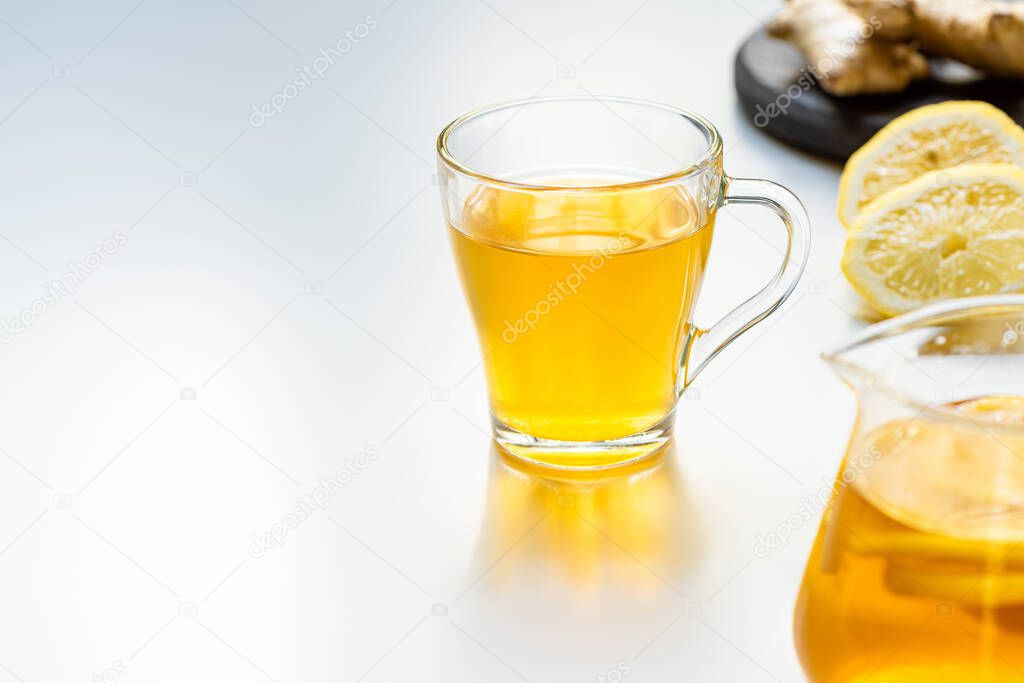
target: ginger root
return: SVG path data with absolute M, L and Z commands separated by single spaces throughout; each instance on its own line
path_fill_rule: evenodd
M 868 21 L 875 17 L 881 25 L 876 35 L 887 39 L 916 41 L 924 52 L 953 59 L 992 74 L 1024 77 L 1024 4 L 993 0 L 846 0 L 847 4 Z
M 866 21 L 875 22 L 877 36 L 884 39 L 905 41 L 912 39 L 914 14 L 912 0 L 846 0 L 846 4 L 857 12 Z
M 866 20 L 843 0 L 790 0 L 769 26 L 769 34 L 796 44 L 808 61 L 809 69 L 815 76 L 824 90 L 834 95 L 843 96 L 867 93 L 886 93 L 904 90 L 911 81 L 927 74 L 928 68 L 924 58 L 912 45 L 878 39 L 874 37 L 881 24 L 880 19 Z
M 913 37 L 925 52 L 954 59 L 992 74 L 1012 76 L 1024 76 L 1024 5 L 986 0 L 914 0 L 913 5 Z
M 913 80 L 925 76 L 928 68 L 922 53 L 950 58 L 991 74 L 1024 78 L 1024 2 L 1015 3 L 1004 0 L 790 0 L 769 27 L 769 33 L 795 44 L 807 59 L 812 71 L 827 92 L 840 96 L 901 91 Z

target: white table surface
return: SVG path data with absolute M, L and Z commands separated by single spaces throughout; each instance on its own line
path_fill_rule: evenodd
M 839 168 L 769 140 L 741 116 L 731 84 L 732 56 L 741 39 L 772 13 L 774 0 L 571 2 L 354 0 L 289 3 L 254 0 L 0 3 L 0 318 L 9 321 L 37 302 L 32 328 L 5 335 L 0 357 L 0 681 L 532 681 L 650 681 L 802 681 L 791 637 L 792 606 L 819 516 L 792 521 L 838 467 L 854 409 L 854 398 L 816 357 L 819 349 L 858 328 L 855 300 L 838 270 L 842 231 L 833 214 Z M 433 166 L 433 137 L 448 120 L 483 103 L 537 94 L 578 93 L 580 89 L 666 101 L 704 113 L 721 127 L 730 174 L 777 179 L 803 198 L 814 223 L 809 270 L 787 307 L 722 355 L 697 383 L 700 395 L 681 404 L 677 444 L 665 466 L 653 472 L 584 487 L 546 482 L 501 464 L 491 449 L 478 349 L 444 234 Z M 774 268 L 783 229 L 765 213 L 742 208 L 721 215 L 698 319 L 709 322 L 750 293 Z M 273 117 L 253 127 L 250 108 L 269 100 L 325 47 L 371 20 L 377 26 Z M 251 538 L 269 530 L 348 461 L 354 472 L 326 503 L 255 558 Z M 792 540 L 761 558 L 755 538 L 789 524 Z M 109 237 L 123 241 L 90 270 L 75 267 Z M 74 292 L 42 299 L 49 280 L 74 280 Z

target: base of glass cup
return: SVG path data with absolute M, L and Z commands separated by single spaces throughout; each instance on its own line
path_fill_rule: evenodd
M 509 455 L 537 466 L 566 470 L 595 470 L 621 467 L 639 462 L 659 452 L 671 439 L 674 416 L 674 411 L 645 431 L 617 439 L 596 441 L 571 441 L 547 439 L 529 435 L 512 428 L 492 416 L 492 424 L 497 444 Z

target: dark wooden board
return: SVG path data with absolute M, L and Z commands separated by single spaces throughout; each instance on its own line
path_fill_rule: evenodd
M 953 99 L 984 100 L 1001 108 L 1024 126 L 1024 81 L 992 78 L 964 78 L 965 69 L 951 69 L 948 64 L 933 61 L 933 73 L 945 74 L 945 79 L 935 76 L 915 82 L 906 90 L 898 94 L 839 98 L 828 95 L 808 76 L 812 85 L 806 89 L 797 84 L 806 69 L 806 61 L 792 45 L 768 36 L 763 30 L 754 34 L 743 43 L 736 56 L 734 68 L 735 87 L 745 115 L 757 128 L 787 143 L 804 150 L 841 160 L 846 159 L 889 121 L 916 107 Z M 794 94 L 799 90 L 799 95 L 789 98 L 790 85 Z M 780 105 L 786 105 L 786 113 L 781 112 Z

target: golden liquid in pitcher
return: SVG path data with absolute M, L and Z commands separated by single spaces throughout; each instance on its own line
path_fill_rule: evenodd
M 557 440 L 594 441 L 619 438 L 647 430 L 668 415 L 675 404 L 681 354 L 691 327 L 692 310 L 702 281 L 712 234 L 712 223 L 700 224 L 700 211 L 684 188 L 524 193 L 481 186 L 467 199 L 460 228 L 450 227 L 457 263 L 482 345 L 485 369 L 495 417 L 507 426 L 533 436 Z
M 979 425 L 913 419 L 884 425 L 851 445 L 806 570 L 797 605 L 794 624 L 797 649 L 808 676 L 815 683 L 844 683 L 857 681 L 913 683 L 1021 681 L 1024 677 L 1024 460 L 1024 438 L 1017 432 Z M 957 404 L 954 408 L 977 421 L 982 415 L 1024 429 L 1024 397 L 990 397 Z

